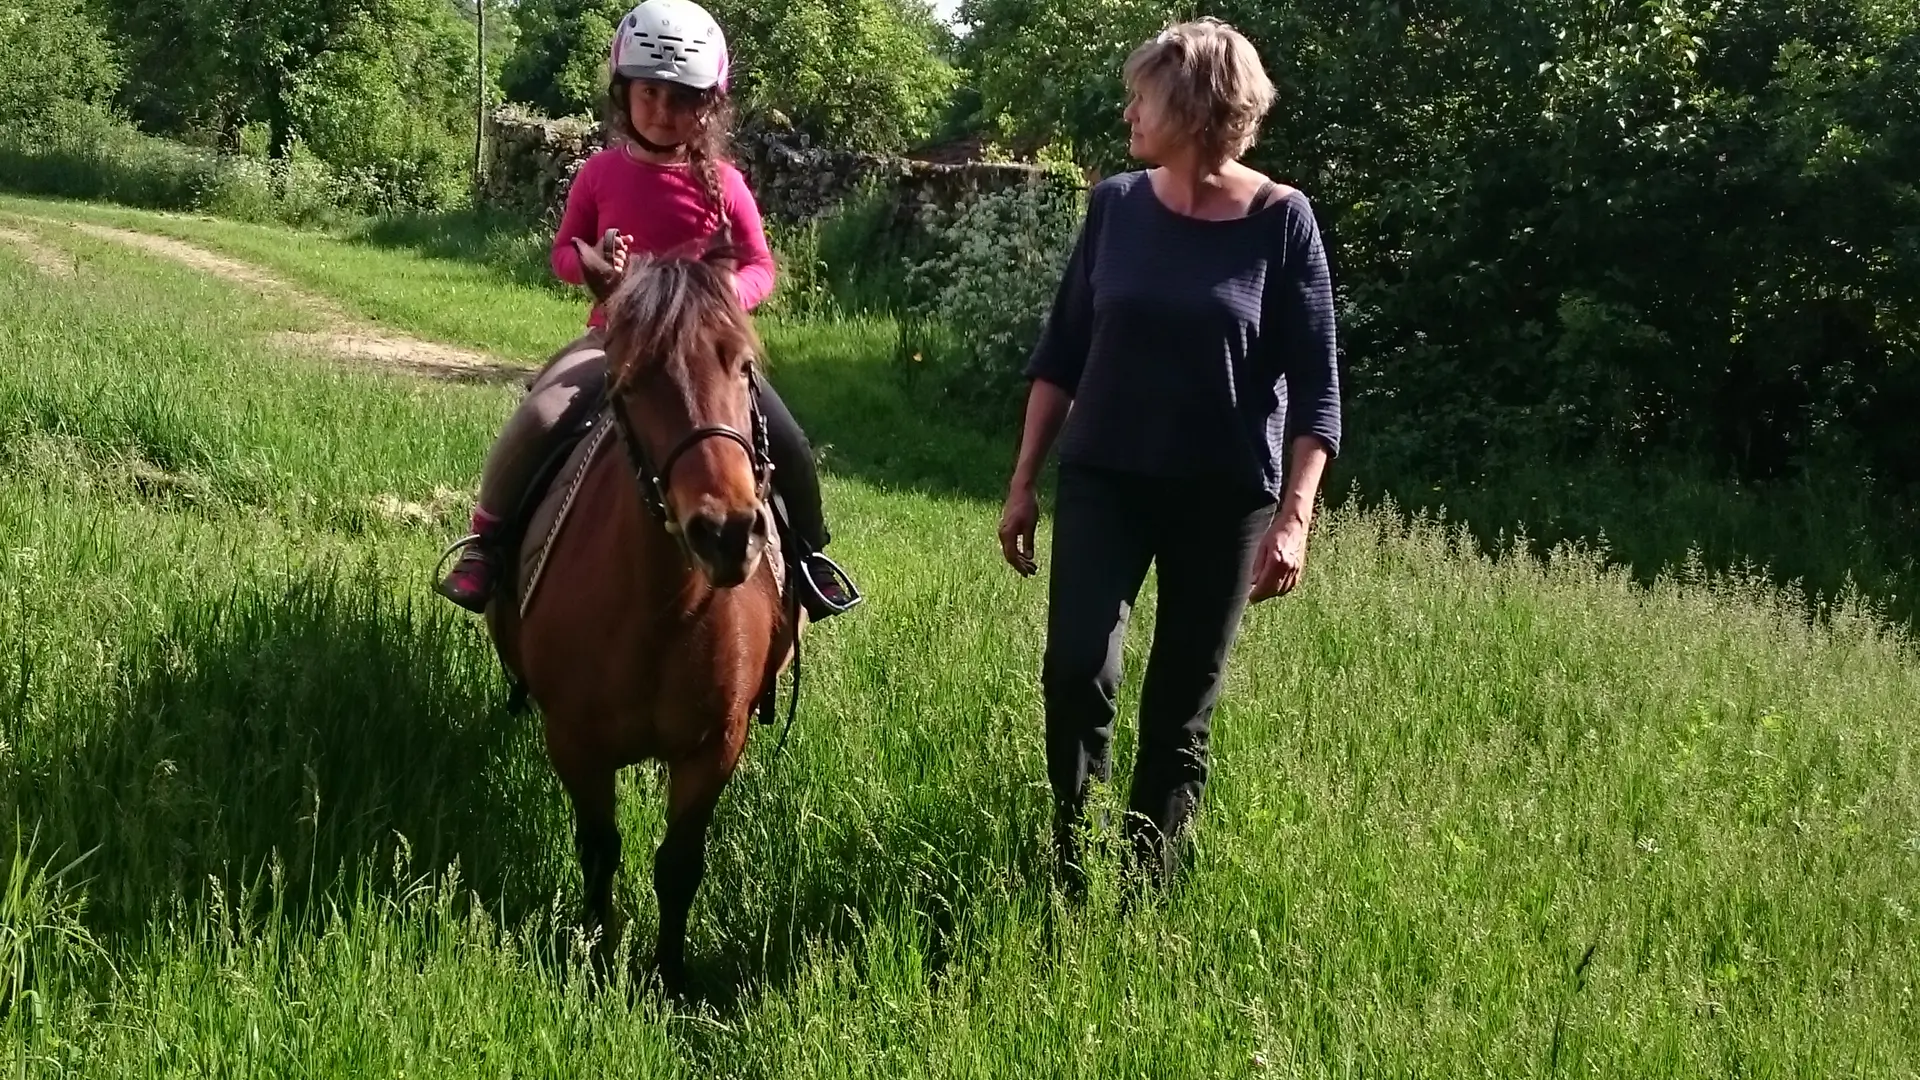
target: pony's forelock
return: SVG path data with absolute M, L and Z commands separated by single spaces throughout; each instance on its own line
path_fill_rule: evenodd
M 758 338 L 733 288 L 732 268 L 737 262 L 731 250 L 715 247 L 694 258 L 637 256 L 629 264 L 625 280 L 606 304 L 611 386 L 620 389 L 642 370 L 659 365 L 669 370 L 686 369 L 694 355 L 722 356 L 744 351 L 757 357 L 759 350 Z M 623 355 L 611 355 L 615 346 Z

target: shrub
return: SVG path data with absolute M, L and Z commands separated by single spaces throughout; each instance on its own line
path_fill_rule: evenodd
M 0 187 L 40 195 L 117 203 L 149 209 L 202 212 L 245 221 L 317 224 L 338 219 L 339 183 L 323 165 L 296 143 L 285 161 L 272 163 L 244 155 L 229 155 L 139 133 L 126 123 L 95 108 L 68 107 L 34 137 L 0 132 Z
M 776 220 L 768 220 L 765 225 L 777 268 L 775 291 L 757 310 L 758 314 L 800 318 L 819 318 L 834 315 L 839 308 L 829 291 L 825 269 L 820 253 L 820 230 L 816 222 L 788 225 Z
M 976 196 L 928 225 L 937 250 L 910 265 L 905 276 L 910 291 L 925 298 L 914 303 L 902 328 L 901 360 L 930 380 L 941 394 L 965 406 L 999 411 L 1017 399 L 1024 385 L 1022 371 L 1041 330 L 1084 215 L 1084 196 L 1076 179 L 1058 171 L 1042 182 Z
M 465 202 L 470 191 L 473 138 L 473 64 L 471 36 L 447 9 L 398 4 L 390 24 L 359 23 L 342 43 L 312 61 L 288 97 L 294 130 L 339 180 L 336 199 L 356 211 L 375 214 L 442 210 Z
M 906 275 L 908 266 L 937 252 L 937 240 L 924 230 L 900 228 L 895 221 L 901 195 L 894 184 L 870 177 L 818 221 L 819 259 L 831 295 L 842 308 L 853 311 L 902 314 L 927 298 Z
M 0 4 L 0 132 L 16 138 L 40 137 L 74 110 L 105 107 L 120 83 L 121 73 L 106 36 L 82 0 L 3 0 Z
M 766 226 L 780 266 L 780 285 L 775 296 L 780 313 L 815 317 L 851 314 L 904 315 L 929 300 L 924 279 L 917 284 L 908 280 L 908 267 L 937 253 L 937 241 L 924 230 L 897 225 L 896 216 L 900 195 L 893 183 L 870 176 L 828 211 L 803 222 L 788 224 L 769 218 Z

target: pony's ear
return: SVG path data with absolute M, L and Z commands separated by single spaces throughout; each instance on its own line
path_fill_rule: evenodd
M 662 251 L 658 257 L 663 261 L 699 261 L 706 241 L 704 238 L 696 237 L 684 241 Z
M 700 256 L 700 261 L 712 268 L 725 272 L 735 272 L 744 260 L 744 252 L 740 247 L 727 243 L 717 243 L 707 248 Z
M 604 303 L 609 299 L 619 284 L 619 279 L 612 267 L 597 247 L 588 244 L 577 236 L 571 240 L 579 257 L 585 283 L 597 301 Z

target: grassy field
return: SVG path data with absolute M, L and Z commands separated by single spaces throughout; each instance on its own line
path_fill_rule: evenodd
M 427 591 L 435 556 L 462 523 L 481 454 L 517 389 L 429 380 L 274 351 L 272 332 L 310 328 L 309 315 L 258 293 L 49 221 L 86 220 L 180 237 L 256 263 L 370 321 L 530 364 L 577 329 L 580 302 L 464 261 L 196 219 L 0 199 L 0 224 L 60 250 L 77 272 L 54 277 L 0 244 L 0 764 L 12 858 L 0 905 L 0 1033 L 16 1076 L 517 1077 L 1920 1076 L 1920 731 L 1920 662 L 1909 639 L 1847 609 L 1822 626 L 1769 587 L 1701 574 L 1664 576 L 1649 589 L 1587 555 L 1481 557 L 1451 528 L 1376 511 L 1323 517 L 1302 591 L 1252 613 L 1217 722 L 1216 767 L 1193 868 L 1164 905 L 1121 913 L 1104 873 L 1086 912 L 1066 913 L 1048 877 L 1037 675 L 1045 588 L 1000 566 L 993 531 L 1012 436 L 974 434 L 912 404 L 889 373 L 886 324 L 765 322 L 774 375 L 823 452 L 838 551 L 872 601 L 814 635 L 799 726 L 777 770 L 762 729 L 721 810 L 690 954 L 705 1000 L 683 1009 L 584 990 L 569 926 L 578 893 L 565 809 L 530 718 L 510 716 L 480 626 Z M 647 869 L 660 829 L 655 782 L 643 772 L 625 782 L 622 899 L 643 955 L 654 923 Z M 1153 619 L 1145 602 L 1129 642 L 1137 666 Z

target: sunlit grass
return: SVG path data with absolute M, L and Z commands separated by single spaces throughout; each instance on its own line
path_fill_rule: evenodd
M 1344 511 L 1322 519 L 1302 592 L 1252 612 L 1218 718 L 1215 767 L 1193 865 L 1166 902 L 1121 913 L 1104 862 L 1088 910 L 1067 914 L 1048 878 L 1037 672 L 1045 589 L 998 564 L 993 492 L 1011 446 L 926 417 L 889 380 L 884 325 L 770 325 L 778 378 L 825 453 L 836 547 L 872 601 L 809 639 L 800 725 L 776 769 L 762 728 L 722 808 L 691 942 L 703 1003 L 672 1013 L 651 997 L 585 993 L 566 931 L 578 892 L 564 801 L 543 760 L 535 718 L 507 715 L 491 652 L 474 621 L 428 593 L 432 563 L 463 517 L 482 452 L 517 390 L 427 382 L 271 352 L 261 341 L 303 317 L 151 257 L 77 239 L 85 273 L 56 282 L 0 249 L 0 774 L 18 852 L 0 919 L 8 998 L 1 1018 L 9 1061 L 31 1076 L 982 1076 L 1465 1075 L 1912 1076 L 1919 1056 L 1920 783 L 1913 718 L 1920 676 L 1909 642 L 1846 612 L 1819 626 L 1769 587 L 1679 574 L 1647 589 L 1587 556 L 1486 558 L 1436 524 Z M 532 361 L 575 331 L 583 305 L 425 257 L 236 226 L 88 210 L 248 254 L 371 318 Z M 648 871 L 660 824 L 655 781 L 642 770 L 625 782 L 623 902 L 642 957 L 654 926 Z M 1147 602 L 1129 642 L 1136 678 L 1153 617 Z M 68 210 L 6 201 L 39 217 Z

